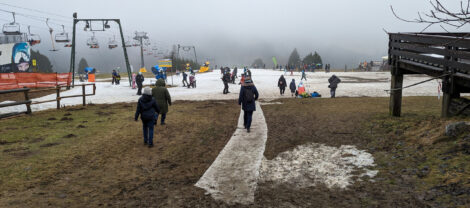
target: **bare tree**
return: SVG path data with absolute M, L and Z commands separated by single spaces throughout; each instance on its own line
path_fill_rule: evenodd
M 418 17 L 414 19 L 410 20 L 405 19 L 398 16 L 394 10 L 393 6 L 390 7 L 395 17 L 401 20 L 407 22 L 428 24 L 421 32 L 425 31 L 425 30 L 434 25 L 439 25 L 443 29 L 448 32 L 448 30 L 443 26 L 449 26 L 454 28 L 459 29 L 466 25 L 470 23 L 470 0 L 466 0 L 466 4 L 463 0 L 460 1 L 460 8 L 456 11 L 452 11 L 442 4 L 440 0 L 430 0 L 430 5 L 431 3 L 432 9 L 428 12 L 418 12 Z

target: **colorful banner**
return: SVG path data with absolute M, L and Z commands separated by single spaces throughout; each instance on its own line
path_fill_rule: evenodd
M 0 90 L 4 90 L 20 88 L 26 87 L 31 88 L 50 87 L 54 87 L 58 85 L 67 86 L 71 84 L 72 77 L 71 73 L 0 73 Z
M 159 60 L 158 62 L 158 66 L 161 67 L 172 67 L 172 60 L 170 59 L 162 59 L 164 60 Z
M 31 72 L 31 51 L 29 43 L 25 42 L 18 43 L 0 44 L 0 73 L 23 72 Z
M 277 61 L 276 57 L 272 57 L 273 62 L 275 67 L 277 66 Z

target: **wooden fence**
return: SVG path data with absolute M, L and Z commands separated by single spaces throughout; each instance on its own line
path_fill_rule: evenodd
M 60 109 L 61 100 L 66 98 L 83 97 L 82 102 L 83 106 L 86 106 L 86 96 L 92 96 L 96 94 L 96 86 L 93 82 L 93 84 L 85 84 L 75 85 L 82 87 L 82 93 L 78 95 L 62 96 L 60 95 L 62 87 L 63 88 L 67 86 L 56 86 L 56 98 L 54 99 L 42 101 L 32 102 L 29 97 L 30 88 L 23 88 L 8 90 L 1 90 L 0 93 L 1 94 L 24 92 L 25 98 L 23 101 L 18 101 L 11 103 L 0 104 L 0 108 L 14 106 L 26 104 L 27 110 L 25 111 L 8 113 L 4 114 L 0 114 L 0 119 L 17 115 L 24 114 L 30 114 L 32 113 L 31 109 L 31 105 L 40 104 L 50 102 L 57 102 L 57 109 Z M 86 94 L 86 86 L 93 86 L 93 93 L 89 94 Z M 39 90 L 34 92 L 48 91 L 51 89 Z

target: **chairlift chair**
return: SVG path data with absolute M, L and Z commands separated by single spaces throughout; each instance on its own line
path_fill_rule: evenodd
M 87 42 L 87 46 L 88 46 L 93 49 L 95 49 L 99 48 L 99 43 L 95 36 L 95 33 L 93 33 L 93 36 L 88 39 Z
M 134 40 L 132 44 L 132 46 L 136 47 L 140 47 L 141 46 L 140 41 Z
M 4 35 L 21 35 L 20 26 L 18 23 L 16 23 L 15 13 L 13 12 L 12 11 L 13 21 L 14 22 L 4 24 L 3 27 L 2 31 Z
M 61 43 L 65 43 L 70 42 L 70 39 L 68 37 L 68 33 L 65 32 L 65 28 L 63 24 L 62 27 L 63 29 L 62 33 L 56 34 L 55 37 L 55 42 Z
M 116 40 L 115 41 L 115 37 L 114 35 L 114 39 L 110 39 L 110 41 L 108 43 L 108 47 L 109 49 L 113 49 L 118 47 L 118 44 Z
M 28 26 L 28 32 L 27 39 L 31 46 L 33 46 L 37 44 L 41 43 L 41 39 L 39 35 L 35 34 L 31 34 L 30 30 L 30 26 Z

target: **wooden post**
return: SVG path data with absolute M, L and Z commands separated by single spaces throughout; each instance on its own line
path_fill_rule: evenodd
M 58 84 L 56 87 L 57 99 L 56 97 L 57 103 L 57 109 L 60 109 L 60 99 L 61 101 L 60 94 L 60 87 Z
M 85 85 L 82 85 L 82 90 L 83 102 L 83 106 L 86 106 L 86 98 L 85 93 L 86 95 L 85 90 Z
M 400 117 L 401 115 L 402 95 L 403 79 L 403 74 L 401 73 L 394 73 L 396 74 L 392 74 L 391 84 L 390 99 L 390 107 L 389 111 L 391 116 Z M 396 90 L 393 89 L 398 89 Z
M 29 94 L 28 96 L 29 89 L 25 91 L 24 90 L 25 100 L 25 101 L 29 101 Z M 27 103 L 29 104 L 26 104 L 27 110 L 27 114 L 31 114 L 31 103 Z M 24 88 L 26 88 L 25 86 Z

